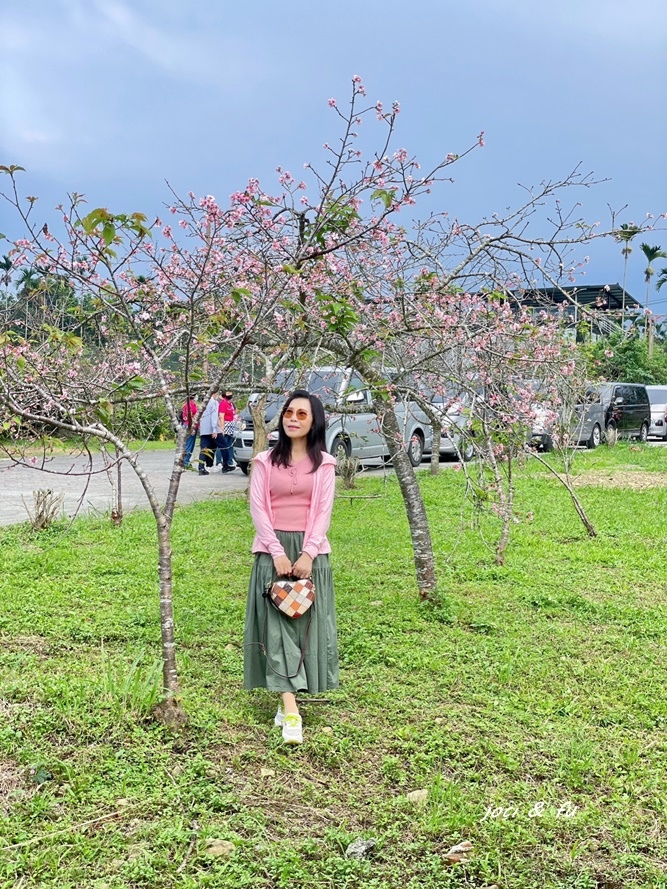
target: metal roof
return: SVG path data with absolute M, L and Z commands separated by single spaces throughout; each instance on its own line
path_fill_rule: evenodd
M 562 292 L 565 291 L 580 306 L 604 312 L 623 309 L 623 287 L 617 283 L 611 285 L 589 285 L 573 287 L 564 286 L 560 289 L 555 287 L 536 288 L 532 291 L 512 292 L 524 305 L 537 307 L 547 304 L 555 305 L 567 301 Z M 629 311 L 644 308 L 641 304 L 625 290 L 625 310 Z

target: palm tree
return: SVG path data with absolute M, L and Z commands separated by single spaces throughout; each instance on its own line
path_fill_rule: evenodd
M 11 270 L 13 266 L 13 262 L 9 256 L 4 255 L 2 260 L 0 260 L 0 272 L 1 282 L 5 289 L 4 309 L 7 314 L 9 303 L 9 285 L 11 281 Z
M 629 246 L 631 240 L 642 230 L 632 222 L 623 224 L 613 233 L 616 240 L 625 243 L 621 252 L 624 257 L 624 266 L 622 290 L 623 291 L 622 300 L 622 322 L 621 327 L 624 328 L 625 318 L 626 282 L 627 274 L 627 264 L 628 258 L 633 249 Z
M 0 260 L 0 264 L 1 282 L 3 286 L 8 287 L 11 279 L 11 270 L 13 266 L 10 256 L 4 255 L 2 260 Z
M 660 270 L 661 271 L 656 282 L 656 290 L 659 291 L 664 284 L 667 283 L 667 267 Z
M 667 258 L 667 253 L 658 246 L 652 247 L 646 243 L 642 243 L 640 247 L 646 258 L 647 262 L 647 266 L 644 272 L 646 287 L 646 294 L 645 307 L 646 313 L 648 316 L 649 304 L 649 296 L 650 282 L 652 277 L 655 273 L 655 269 L 651 265 L 656 259 Z

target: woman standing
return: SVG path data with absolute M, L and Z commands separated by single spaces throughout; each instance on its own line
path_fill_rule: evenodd
M 262 687 L 282 694 L 275 721 L 287 743 L 302 744 L 302 721 L 294 695 L 300 691 L 317 693 L 338 687 L 338 657 L 334 593 L 329 560 L 330 546 L 326 535 L 330 522 L 335 490 L 335 459 L 325 451 L 325 414 L 320 399 L 304 390 L 296 390 L 288 396 L 280 414 L 278 440 L 274 448 L 254 457 L 250 486 L 250 511 L 256 531 L 253 547 L 255 558 L 250 580 L 245 629 L 244 685 L 246 689 Z M 315 601 L 308 613 L 299 619 L 289 619 L 274 608 L 262 594 L 278 578 L 287 576 L 302 578 L 312 577 L 315 589 Z

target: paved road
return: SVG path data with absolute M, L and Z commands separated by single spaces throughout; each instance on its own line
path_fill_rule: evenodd
M 72 517 L 78 510 L 82 513 L 111 512 L 113 500 L 112 486 L 101 455 L 95 454 L 91 474 L 87 458 L 59 455 L 46 460 L 37 457 L 32 465 L 17 465 L 8 459 L 0 459 L 0 526 L 23 522 L 28 518 L 26 504 L 33 511 L 33 491 L 47 489 L 63 497 L 63 515 Z M 178 503 L 185 504 L 247 490 L 248 479 L 239 469 L 223 475 L 218 467 L 207 476 L 200 477 L 197 472 L 189 471 L 183 473 L 179 489 Z M 144 451 L 139 460 L 156 490 L 161 502 L 165 501 L 173 465 L 173 452 L 169 450 Z M 126 514 L 133 509 L 148 509 L 149 505 L 143 487 L 131 467 L 125 464 L 122 471 L 122 493 L 123 507 Z M 115 482 L 115 469 L 111 472 Z
M 87 460 L 81 457 L 56 456 L 45 462 L 38 460 L 31 466 L 14 465 L 9 459 L 0 459 L 0 526 L 27 521 L 27 512 L 23 500 L 33 509 L 33 490 L 50 489 L 56 494 L 63 494 L 63 513 L 70 518 L 80 506 L 82 512 L 109 512 L 112 507 L 112 486 L 103 464 L 102 455 L 94 456 L 93 474 L 88 476 L 89 466 Z M 180 483 L 178 503 L 189 503 L 247 489 L 247 479 L 240 470 L 223 475 L 219 468 L 202 477 L 193 471 L 184 472 Z M 141 457 L 141 464 L 147 473 L 161 500 L 165 499 L 173 464 L 173 451 L 146 451 Z M 122 475 L 123 506 L 126 513 L 135 508 L 148 509 L 148 502 L 141 483 L 131 467 L 124 465 Z
M 109 512 L 112 507 L 112 488 L 100 454 L 94 456 L 93 475 L 89 475 L 88 461 L 80 457 L 56 456 L 45 462 L 38 460 L 31 466 L 14 465 L 9 459 L 0 459 L 0 526 L 27 521 L 27 512 L 23 500 L 33 509 L 33 490 L 50 489 L 55 493 L 63 495 L 63 513 L 70 518 L 79 508 L 82 513 Z M 223 475 L 218 468 L 203 478 L 193 471 L 183 472 L 178 497 L 179 503 L 185 504 L 246 490 L 248 478 L 239 470 Z M 149 476 L 161 500 L 165 499 L 173 463 L 173 452 L 168 450 L 158 451 L 146 451 L 141 457 L 141 464 Z M 130 509 L 148 509 L 148 502 L 139 480 L 129 466 L 125 465 L 122 473 L 123 505 L 126 514 Z M 649 442 L 655 446 L 667 447 L 666 442 Z M 376 472 L 385 470 L 366 466 L 367 471 Z

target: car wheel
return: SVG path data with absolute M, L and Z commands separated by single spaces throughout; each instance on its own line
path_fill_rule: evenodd
M 236 461 L 238 466 L 245 475 L 248 475 L 249 469 L 249 463 L 247 462 L 240 462 Z
M 334 439 L 331 446 L 331 454 L 338 460 L 344 459 L 350 456 L 351 450 L 349 442 L 340 435 L 337 435 Z
M 470 462 L 474 458 L 475 454 L 475 448 L 472 442 L 466 443 L 461 451 L 461 455 L 464 462 Z
M 638 439 L 641 443 L 646 443 L 648 439 L 648 434 L 649 428 L 647 424 L 643 422 Z
M 586 443 L 587 449 L 595 449 L 601 444 L 602 434 L 600 425 L 596 423 L 594 426 L 590 436 Z
M 615 432 L 617 431 L 617 427 L 615 422 L 613 421 L 609 421 L 611 422 L 608 422 L 605 428 L 605 432 L 607 433 L 610 431 Z
M 407 451 L 409 459 L 413 467 L 417 467 L 421 464 L 424 452 L 424 440 L 420 433 L 414 433 L 411 438 Z

